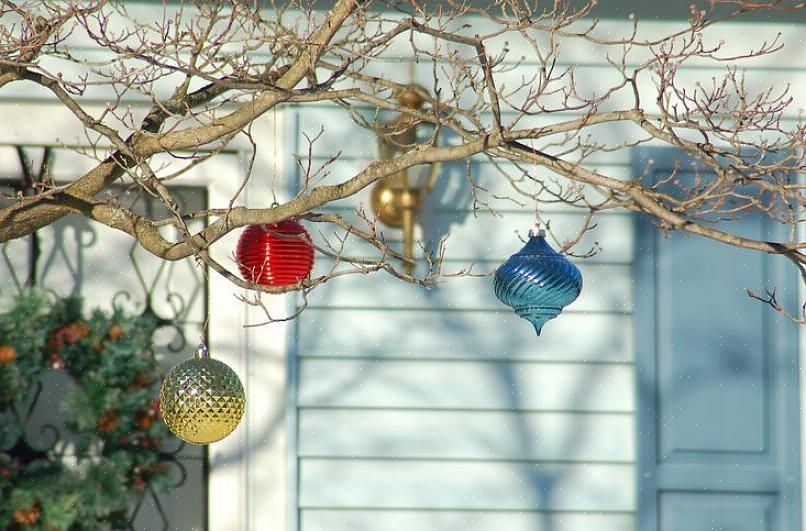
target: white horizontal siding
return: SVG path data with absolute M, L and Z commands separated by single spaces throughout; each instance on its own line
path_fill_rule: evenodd
M 633 371 L 631 365 L 615 364 L 582 364 L 463 361 L 423 361 L 323 359 L 301 359 L 299 365 L 299 407 L 456 409 L 632 412 L 634 408 Z M 385 314 L 382 318 L 394 318 Z
M 424 225 L 420 230 L 419 238 L 431 242 L 438 242 L 445 236 L 445 260 L 469 262 L 488 261 L 500 262 L 519 250 L 524 245 L 520 238 L 526 238 L 528 231 L 534 223 L 534 213 L 509 211 L 497 213 L 480 212 L 476 215 L 469 211 L 440 210 L 435 212 L 424 211 L 421 220 Z M 572 252 L 580 256 L 585 256 L 593 252 L 591 259 L 580 263 L 602 263 L 629 264 L 632 259 L 632 220 L 627 214 L 597 216 L 591 229 L 574 245 Z M 381 251 L 357 237 L 350 237 L 343 243 L 333 235 L 345 236 L 342 231 L 316 225 L 310 231 L 316 245 L 338 249 L 343 256 L 364 257 L 373 257 L 381 255 Z M 584 228 L 585 218 L 579 214 L 553 213 L 543 217 L 550 222 L 552 238 L 559 242 L 571 241 Z M 392 242 L 401 240 L 399 232 L 382 228 L 383 239 Z M 356 220 L 356 215 L 342 214 L 347 220 Z M 431 254 L 437 253 L 433 243 L 429 247 Z
M 312 307 L 347 308 L 409 309 L 414 308 L 443 309 L 462 309 L 506 311 L 495 296 L 490 277 L 461 277 L 448 279 L 435 287 L 429 289 L 400 282 L 397 278 L 386 275 L 367 276 L 363 275 L 349 275 L 314 290 L 308 297 L 308 302 Z M 567 311 L 623 313 L 629 312 L 632 306 L 630 269 L 628 265 L 589 265 L 582 263 L 578 266 L 582 273 L 584 285 L 582 293 L 576 301 L 567 307 Z M 513 318 L 510 323 L 525 324 L 512 314 Z M 523 245 L 518 242 L 517 249 Z
M 300 334 L 297 351 L 299 357 L 395 359 L 500 360 L 526 360 L 596 362 L 628 362 L 632 360 L 631 316 L 627 314 L 564 311 L 561 317 L 546 324 L 546 332 L 536 341 L 533 328 L 509 311 L 484 312 L 469 310 L 449 311 L 434 308 L 403 309 L 387 312 L 384 319 L 377 319 L 377 308 L 348 309 L 328 307 L 306 309 L 300 317 Z M 356 326 L 357 323 L 371 323 L 371 326 Z
M 506 512 L 474 511 L 366 510 L 302 509 L 301 514 L 301 527 L 307 531 L 418 531 L 426 530 L 445 531 L 593 531 L 624 531 L 633 528 L 633 516 L 629 514 L 573 513 L 528 511 Z
M 435 463 L 423 460 L 378 460 L 302 458 L 300 464 L 301 485 L 299 502 L 301 507 L 387 508 L 410 509 L 416 508 L 449 510 L 462 509 L 493 510 L 628 511 L 635 509 L 632 465 L 612 464 L 538 464 L 461 461 Z
M 300 411 L 299 430 L 302 435 L 299 453 L 301 457 L 384 458 L 508 461 L 615 462 L 628 465 L 634 457 L 634 421 L 631 414 L 547 413 L 457 411 L 341 410 L 306 408 Z

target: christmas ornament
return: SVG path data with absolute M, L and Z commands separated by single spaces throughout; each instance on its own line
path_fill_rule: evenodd
M 559 315 L 563 308 L 575 300 L 581 292 L 582 284 L 582 276 L 577 267 L 553 249 L 546 240 L 545 231 L 538 229 L 537 234 L 533 230 L 529 232 L 529 240 L 519 252 L 513 255 L 495 271 L 494 286 L 496 296 L 505 304 L 513 308 L 516 314 L 532 323 L 538 337 L 544 324 L 549 320 Z
M 236 259 L 243 278 L 258 284 L 276 286 L 292 285 L 308 277 L 313 265 L 313 249 L 308 232 L 299 222 L 292 220 L 284 220 L 276 224 L 256 225 L 248 225 L 241 234 L 236 250 Z
M 174 367 L 164 380 L 160 394 L 160 406 L 165 424 L 178 437 L 188 442 L 196 444 L 208 444 L 222 439 L 231 433 L 237 426 L 244 412 L 245 402 L 243 387 L 236 373 L 227 365 L 210 357 L 207 349 L 203 344 L 197 351 L 195 357 L 185 361 Z

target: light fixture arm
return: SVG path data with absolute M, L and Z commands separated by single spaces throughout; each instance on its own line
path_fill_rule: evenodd
M 419 206 L 425 194 L 431 191 L 438 175 L 438 165 L 430 164 L 427 178 L 422 184 L 413 183 L 409 172 L 410 168 L 404 169 L 376 183 L 371 194 L 372 209 L 379 221 L 392 228 L 399 228 L 403 230 L 403 253 L 406 259 L 404 266 L 407 273 L 412 274 L 415 265 L 414 254 L 414 236 Z M 378 155 L 380 160 L 389 160 L 409 151 L 417 145 L 417 132 L 420 122 L 408 114 L 402 113 L 394 118 L 379 125 L 376 131 L 378 142 Z M 426 101 L 422 95 L 425 91 L 420 87 L 412 85 L 398 93 L 398 99 L 402 106 L 411 109 L 417 109 Z

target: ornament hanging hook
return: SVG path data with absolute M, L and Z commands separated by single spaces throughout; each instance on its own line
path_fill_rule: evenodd
M 539 209 L 539 201 L 535 197 L 535 205 L 534 209 L 535 217 L 535 221 L 533 227 L 529 231 L 529 236 L 532 237 L 538 236 L 539 237 L 545 237 L 546 233 L 543 227 L 548 228 L 548 223 L 543 223 L 540 216 Z
M 206 344 L 207 337 L 210 317 L 210 309 L 207 307 L 205 317 L 201 327 L 199 338 L 199 342 L 200 346 Z
M 195 352 L 195 359 L 206 359 L 210 357 L 208 348 L 206 343 L 209 323 L 209 308 L 205 317 L 200 334 L 199 342 L 199 346 Z
M 530 237 L 545 237 L 546 233 L 545 229 L 543 229 L 541 225 L 538 221 L 529 231 L 529 233 L 528 233 Z

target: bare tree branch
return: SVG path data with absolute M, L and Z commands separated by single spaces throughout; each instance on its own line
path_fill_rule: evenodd
M 560 242 L 563 252 L 585 258 L 597 249 L 576 249 L 596 226 L 600 211 L 639 211 L 664 231 L 681 231 L 733 246 L 787 257 L 802 275 L 806 264 L 806 244 L 797 238 L 805 220 L 806 186 L 797 176 L 806 170 L 806 126 L 797 114 L 797 94 L 786 85 L 774 86 L 740 66 L 786 52 L 790 44 L 777 31 L 752 43 L 715 42 L 711 30 L 751 12 L 800 10 L 801 2 L 713 0 L 707 10 L 692 8 L 687 22 L 669 25 L 667 34 L 648 34 L 635 16 L 606 30 L 590 15 L 594 4 L 557 1 L 550 4 L 497 0 L 482 9 L 454 0 L 430 8 L 418 1 L 403 3 L 339 0 L 327 11 L 313 11 L 306 2 L 290 1 L 264 8 L 250 2 L 201 2 L 172 11 L 166 7 L 162 18 L 139 20 L 121 2 L 67 0 L 22 1 L 0 0 L 0 95 L 12 85 L 42 88 L 77 121 L 95 159 L 94 167 L 63 182 L 42 182 L 33 193 L 4 197 L 0 207 L 0 243 L 27 235 L 72 213 L 131 235 L 147 251 L 166 261 L 193 257 L 236 285 L 256 293 L 243 299 L 261 308 L 260 294 L 312 289 L 340 275 L 386 272 L 405 282 L 429 285 L 447 276 L 441 262 L 449 240 L 422 244 L 421 275 L 408 275 L 399 267 L 412 264 L 377 226 L 376 214 L 357 207 L 350 214 L 323 209 L 354 197 L 374 183 L 421 165 L 454 162 L 464 167 L 473 213 L 546 205 L 563 205 L 581 213 L 578 232 Z M 407 139 L 394 157 L 362 164 L 346 176 L 338 172 L 343 152 L 323 153 L 314 147 L 329 135 L 332 124 L 323 123 L 300 158 L 301 185 L 292 197 L 277 205 L 239 206 L 241 192 L 252 177 L 250 170 L 227 203 L 196 211 L 183 211 L 171 187 L 227 149 L 236 138 L 247 139 L 253 163 L 259 148 L 252 127 L 268 110 L 292 106 L 340 109 L 344 120 L 388 137 L 387 113 L 398 113 L 395 124 L 429 129 L 428 138 Z M 283 289 L 251 285 L 211 257 L 209 248 L 232 231 L 249 224 L 273 223 L 290 218 L 307 219 L 332 238 L 314 246 L 334 265 L 326 274 Z M 673 170 L 659 176 L 650 161 L 638 174 L 626 175 L 597 162 L 645 146 L 667 146 L 679 151 L 680 159 Z M 775 242 L 735 234 L 729 222 L 747 216 L 765 216 L 789 234 Z M 144 218 L 109 192 L 115 183 L 156 199 L 168 214 L 159 219 Z M 804 317 L 781 306 L 772 289 L 764 295 L 750 294 L 798 322 Z M 472 168 L 478 159 L 493 167 L 499 182 L 481 181 Z M 589 80 L 578 54 L 596 54 L 597 79 Z M 344 246 L 356 240 L 374 253 L 372 257 L 349 255 Z M 417 94 L 423 104 L 406 105 L 396 97 L 407 89 Z M 100 109 L 89 93 L 109 95 L 107 105 Z M 159 168 L 163 156 L 172 161 L 167 175 Z M 205 220 L 204 228 L 192 229 L 191 220 Z M 466 268 L 455 274 L 478 274 Z

